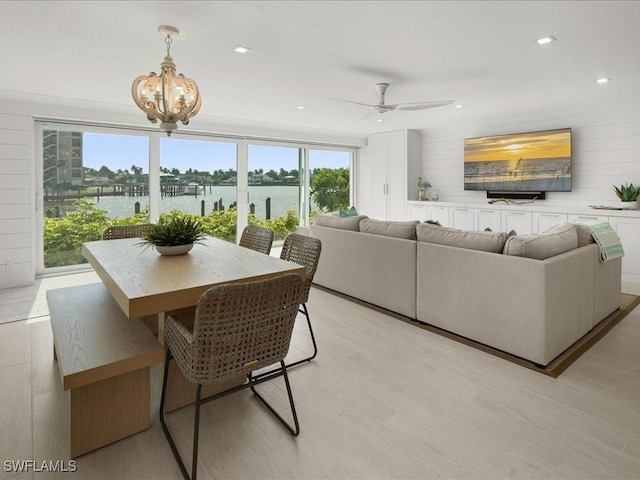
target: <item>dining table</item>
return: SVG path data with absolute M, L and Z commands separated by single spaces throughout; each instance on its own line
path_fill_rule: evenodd
M 193 325 L 197 303 L 202 294 L 216 285 L 260 280 L 288 273 L 307 274 L 304 266 L 252 250 L 218 238 L 208 236 L 200 243 L 196 243 L 191 251 L 182 255 L 161 255 L 152 246 L 143 243 L 141 238 L 130 238 L 84 242 L 81 252 L 105 285 L 113 298 L 128 318 L 141 318 L 158 336 L 159 343 L 164 343 L 164 319 L 170 314 L 188 327 Z M 194 402 L 196 386 L 183 377 L 175 362 L 171 362 L 165 410 L 169 412 Z M 203 388 L 203 398 L 243 383 L 245 378 L 239 378 L 221 385 L 208 385 Z

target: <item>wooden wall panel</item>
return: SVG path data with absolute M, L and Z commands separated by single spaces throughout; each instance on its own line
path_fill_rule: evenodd
M 34 266 L 32 260 L 32 224 L 31 191 L 32 185 L 31 128 L 32 122 L 29 116 L 0 111 L 0 273 L 0 288 L 31 284 L 34 280 Z M 7 271 L 7 261 L 12 265 Z
M 570 127 L 572 131 L 573 175 L 572 192 L 547 192 L 547 199 L 539 203 L 546 206 L 610 204 L 618 201 L 611 185 L 629 182 L 640 183 L 640 108 L 629 108 L 607 112 L 590 112 L 586 114 L 571 112 L 563 119 L 557 117 L 552 119 L 534 118 L 520 124 L 516 121 L 493 124 L 485 129 L 478 125 L 458 126 L 452 129 L 422 130 L 422 173 L 424 178 L 441 191 L 441 200 L 455 202 L 487 203 L 485 192 L 465 191 L 463 185 L 464 138 Z
M 28 204 L 30 201 L 30 189 L 6 189 L 2 188 L 4 189 L 0 189 L 0 205 Z

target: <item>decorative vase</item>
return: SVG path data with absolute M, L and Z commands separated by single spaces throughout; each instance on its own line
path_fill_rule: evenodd
M 623 202 L 619 202 L 619 207 L 625 210 L 633 210 L 638 208 L 638 201 L 636 200 L 637 201 Z
M 182 255 L 188 253 L 192 249 L 194 244 L 190 244 L 181 245 L 173 246 L 162 246 L 154 245 L 156 251 L 162 255 L 173 256 L 178 255 Z

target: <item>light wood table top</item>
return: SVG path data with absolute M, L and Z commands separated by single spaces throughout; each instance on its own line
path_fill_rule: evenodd
M 96 271 L 128 318 L 137 318 L 197 305 L 198 298 L 208 289 L 218 284 L 251 280 L 258 280 L 286 273 L 298 273 L 304 276 L 306 272 L 303 266 L 245 248 L 220 239 L 207 237 L 203 245 L 196 244 L 188 254 L 176 256 L 165 256 L 158 253 L 151 247 L 136 245 L 140 242 L 139 238 L 86 242 L 83 246 L 82 253 Z

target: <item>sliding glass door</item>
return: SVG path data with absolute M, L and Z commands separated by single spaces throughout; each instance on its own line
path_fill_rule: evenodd
M 237 165 L 238 147 L 236 143 L 215 141 L 210 139 L 197 140 L 185 138 L 172 138 L 162 137 L 160 141 L 160 215 L 187 214 L 197 216 L 211 235 L 233 242 L 236 242 L 237 218 Z
M 310 174 L 309 191 L 309 223 L 313 223 L 313 216 L 318 213 L 334 212 L 340 209 L 346 209 L 354 205 L 353 198 L 351 175 L 353 154 L 349 151 L 339 150 L 330 150 L 310 149 L 309 154 L 309 170 Z
M 44 125 L 41 130 L 42 162 L 39 170 L 40 184 L 39 206 L 42 245 L 39 262 L 45 270 L 87 263 L 81 253 L 82 243 L 100 239 L 105 228 L 113 224 L 144 223 L 148 221 L 149 199 L 149 139 L 145 136 L 122 132 L 114 133 L 85 131 L 82 127 L 62 125 Z
M 275 241 L 283 240 L 286 236 L 297 228 L 300 222 L 300 207 L 299 203 L 300 193 L 300 167 L 303 162 L 304 149 L 295 147 L 272 145 L 248 144 L 248 196 L 249 204 L 248 223 L 262 225 L 272 228 L 274 232 Z
M 37 256 L 38 274 L 77 269 L 86 262 L 81 253 L 83 243 L 100 239 L 105 228 L 111 225 L 134 224 L 155 222 L 164 216 L 195 216 L 202 222 L 208 234 L 237 243 L 241 230 L 248 224 L 266 225 L 274 230 L 277 243 L 301 225 L 308 225 L 313 215 L 320 211 L 331 211 L 352 205 L 351 172 L 353 149 L 312 147 L 282 142 L 255 141 L 184 133 L 165 138 L 161 132 L 38 121 L 36 125 L 40 160 L 37 164 L 38 251 Z

